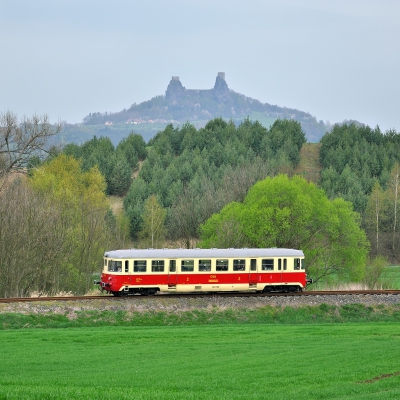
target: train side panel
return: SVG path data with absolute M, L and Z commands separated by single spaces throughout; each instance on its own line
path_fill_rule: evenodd
M 185 257 L 176 257 L 180 253 L 172 250 L 160 250 L 156 251 L 148 250 L 110 252 L 104 260 L 104 266 L 101 281 L 102 289 L 115 294 L 153 294 L 158 291 L 165 292 L 195 292 L 240 291 L 294 291 L 301 290 L 308 284 L 304 266 L 304 254 L 297 250 L 275 249 L 246 249 L 246 251 L 239 249 L 185 250 Z M 235 257 L 225 257 L 234 253 Z

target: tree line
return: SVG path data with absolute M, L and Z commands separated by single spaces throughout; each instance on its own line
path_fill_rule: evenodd
M 378 129 L 349 125 L 337 126 L 321 140 L 320 162 L 322 166 L 321 179 L 317 186 L 293 175 L 300 159 L 300 149 L 307 140 L 299 123 L 291 120 L 278 120 L 268 129 L 246 118 L 239 126 L 216 117 L 199 130 L 189 123 L 176 127 L 169 125 L 146 144 L 141 136 L 133 133 L 114 147 L 109 138 L 96 137 L 84 143 L 56 147 L 52 140 L 62 127 L 50 125 L 46 116 L 19 120 L 11 113 L 0 114 L 0 296 L 22 296 L 34 292 L 56 293 L 61 291 L 86 292 L 91 288 L 92 274 L 99 271 L 104 250 L 126 246 L 164 247 L 167 242 L 186 247 L 296 247 L 304 250 L 308 260 L 309 269 L 318 280 L 333 274 L 349 280 L 368 279 L 371 286 L 376 283 L 376 271 L 385 264 L 380 259 L 368 262 L 368 255 L 377 256 L 386 248 L 392 248 L 391 256 L 397 257 L 398 239 L 397 194 L 399 178 L 398 151 L 400 141 L 396 132 L 381 133 Z M 115 215 L 111 209 L 106 195 L 115 195 L 123 199 L 124 213 Z
M 20 120 L 13 113 L 7 113 L 0 116 L 0 297 L 11 297 L 28 296 L 34 292 L 52 294 L 63 292 L 86 293 L 92 288 L 93 272 L 98 271 L 105 248 L 112 246 L 123 246 L 125 238 L 123 221 L 118 221 L 111 211 L 106 195 L 106 182 L 97 165 L 85 171 L 80 160 L 62 153 L 52 145 L 51 139 L 58 133 L 60 127 L 49 124 L 46 116 Z
M 398 203 L 400 148 L 400 135 L 392 129 L 383 134 L 378 127 L 372 129 L 367 126 L 358 126 L 354 124 L 334 125 L 333 130 L 321 139 L 320 159 L 322 170 L 319 186 L 324 189 L 328 197 L 332 199 L 340 197 L 352 203 L 354 208 L 361 216 L 361 225 L 365 230 L 371 243 L 371 256 L 386 255 L 393 263 L 400 260 L 398 229 L 399 230 L 397 213 Z
M 276 121 L 270 129 L 266 129 L 260 124 L 247 119 L 238 127 L 232 122 L 218 118 L 207 123 L 205 127 L 198 130 L 190 124 L 185 124 L 181 127 L 168 126 L 149 141 L 148 157 L 143 163 L 138 176 L 133 182 L 124 200 L 124 206 L 130 222 L 130 233 L 133 240 L 139 238 L 144 227 L 143 218 L 146 200 L 151 196 L 155 196 L 160 206 L 166 210 L 165 225 L 166 236 L 170 239 L 183 241 L 185 247 L 190 247 L 192 241 L 200 237 L 200 225 L 229 202 L 243 200 L 249 188 L 260 179 L 282 172 L 292 173 L 300 159 L 299 152 L 306 140 L 300 124 L 294 121 Z

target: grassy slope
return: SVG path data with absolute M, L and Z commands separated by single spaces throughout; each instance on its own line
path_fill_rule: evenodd
M 318 182 L 320 178 L 321 168 L 319 161 L 319 155 L 320 143 L 305 143 L 300 152 L 300 162 L 298 166 L 295 171 L 295 174 L 302 175 L 307 180 L 314 183 Z

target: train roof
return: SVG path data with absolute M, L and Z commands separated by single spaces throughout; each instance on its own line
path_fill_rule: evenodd
M 130 249 L 112 250 L 104 253 L 104 257 L 108 258 L 117 259 L 136 258 L 134 259 L 161 258 L 204 258 L 208 257 L 215 258 L 232 258 L 236 257 L 240 258 L 263 257 L 304 257 L 303 250 L 280 248 L 270 248 L 254 249 L 248 248 L 236 249 L 238 248 L 222 249 L 215 248 L 211 249 L 181 249 Z

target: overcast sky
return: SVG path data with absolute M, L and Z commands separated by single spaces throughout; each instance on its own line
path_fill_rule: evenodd
M 393 128 L 400 132 L 400 0 L 392 0 L 117 0 L 0 0 L 0 111 L 11 110 L 20 116 L 47 113 L 52 121 L 80 122 L 90 112 L 116 112 L 164 93 L 172 76 L 179 76 L 184 87 L 195 89 L 208 89 L 213 87 L 218 72 L 224 72 L 230 89 L 261 101 L 306 111 L 323 121 L 338 122 L 348 119 L 354 119 L 374 127 L 378 124 L 383 131 Z

